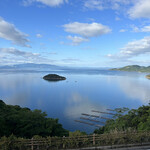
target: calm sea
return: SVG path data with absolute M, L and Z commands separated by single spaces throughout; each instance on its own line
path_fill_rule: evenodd
M 58 74 L 64 76 L 68 79 L 64 81 L 54 82 L 49 82 L 42 79 L 43 76 L 47 74 L 47 72 L 26 73 L 22 72 L 18 73 L 10 73 L 0 72 L 0 99 L 4 100 L 5 103 L 15 105 L 19 105 L 23 107 L 27 107 L 31 109 L 40 109 L 48 114 L 49 117 L 55 118 L 59 118 L 59 122 L 62 124 L 65 129 L 72 131 L 79 130 L 84 131 L 89 133 L 94 131 L 96 127 L 83 124 L 73 121 L 76 120 L 80 120 L 80 117 L 84 117 L 80 114 L 84 113 L 89 114 L 99 115 L 101 114 L 91 112 L 92 110 L 105 111 L 109 108 L 110 109 L 119 108 L 121 107 L 138 108 L 139 106 L 148 104 L 150 99 L 150 80 L 145 78 L 145 74 L 141 73 L 129 73 L 113 71 L 101 70 L 102 71 L 90 72 L 75 73 L 67 72 L 61 72 Z M 89 121 L 84 120 L 88 123 Z M 93 124 L 98 124 L 97 122 Z

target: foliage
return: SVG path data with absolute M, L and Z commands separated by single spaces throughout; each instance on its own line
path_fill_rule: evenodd
M 149 79 L 150 79 L 150 75 L 146 75 L 146 78 Z
M 73 132 L 69 132 L 69 137 L 73 137 L 82 136 L 86 135 L 86 132 L 82 132 L 78 130 L 77 130 Z
M 105 133 L 109 133 L 115 130 L 120 131 L 125 131 L 129 130 L 129 129 L 133 131 L 133 130 L 138 131 L 150 131 L 150 105 L 146 106 L 139 107 L 138 109 L 131 109 L 129 112 L 126 108 L 120 109 L 120 112 L 118 111 L 119 109 L 117 109 L 117 113 L 115 117 L 117 118 L 110 120 L 109 119 L 106 123 L 106 125 L 100 128 L 95 130 L 94 133 L 102 134 Z M 126 113 L 124 112 L 128 111 L 128 113 L 124 114 L 125 115 L 119 113 L 121 112 L 122 113 Z
M 66 77 L 60 76 L 56 74 L 49 74 L 43 77 L 43 79 L 50 81 L 57 81 L 62 80 L 66 80 Z
M 2 137 L 0 140 L 0 150 L 31 150 L 33 147 L 33 149 L 48 150 L 66 149 L 79 148 L 83 147 L 100 146 L 111 146 L 112 149 L 114 144 L 114 149 L 116 145 L 127 146 L 127 144 L 136 144 L 137 146 L 137 142 L 139 146 L 140 142 L 142 144 L 149 142 L 150 142 L 150 133 L 148 132 L 139 132 L 141 133 L 133 132 L 129 131 L 125 133 L 116 131 L 113 131 L 115 132 L 96 135 L 95 134 L 91 135 L 78 136 L 70 137 L 45 137 L 35 136 L 31 139 L 18 138 L 13 135 L 12 135 L 9 137 Z M 77 133 L 76 130 L 75 133 Z
M 114 68 L 110 70 L 126 71 L 130 71 L 131 73 L 131 71 L 138 72 L 150 72 L 150 66 L 147 67 L 135 65 L 130 65 L 132 66 L 127 66 L 120 68 Z
M 46 113 L 41 111 L 42 110 L 36 110 L 38 109 L 32 111 L 28 108 L 22 108 L 19 106 L 6 105 L 1 99 L 0 101 L 0 137 L 5 136 L 7 137 L 11 135 L 12 134 L 18 137 L 23 137 L 30 138 L 34 136 L 35 135 L 44 136 L 66 136 L 69 134 L 67 130 L 63 129 L 62 125 L 58 123 L 58 119 L 47 118 L 47 114 Z

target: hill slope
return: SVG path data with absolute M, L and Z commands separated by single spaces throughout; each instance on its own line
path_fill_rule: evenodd
M 117 113 L 116 114 L 115 118 L 106 122 L 105 126 L 102 127 L 94 131 L 95 133 L 99 133 L 101 134 L 105 133 L 109 133 L 109 132 L 117 130 L 118 131 L 125 131 L 129 130 L 134 131 L 150 131 L 150 102 L 149 105 L 145 106 L 144 105 L 140 107 L 137 109 L 132 109 L 128 111 L 128 109 L 126 108 L 116 110 Z
M 120 68 L 114 68 L 110 70 L 114 70 L 123 71 L 136 72 L 150 72 L 150 66 L 146 67 L 145 66 L 133 65 L 129 65 L 131 66 L 127 66 Z
M 35 135 L 44 136 L 42 137 L 49 136 L 66 136 L 70 133 L 68 131 L 64 129 L 60 123 L 58 123 L 58 119 L 48 118 L 46 113 L 36 109 L 37 110 L 31 110 L 28 108 L 22 108 L 19 106 L 18 105 L 14 106 L 10 105 L 6 105 L 1 99 L 0 102 L 0 137 L 5 136 L 9 136 L 12 134 L 18 137 L 32 138 Z

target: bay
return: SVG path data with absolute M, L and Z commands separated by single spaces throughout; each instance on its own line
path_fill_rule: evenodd
M 66 77 L 68 79 L 64 81 L 55 82 L 51 82 L 45 81 L 42 77 L 51 72 L 0 72 L 0 99 L 4 100 L 5 103 L 13 105 L 19 105 L 22 107 L 27 107 L 31 109 L 40 109 L 48 114 L 48 117 L 57 118 L 64 128 L 71 131 L 80 130 L 89 133 L 93 132 L 96 127 L 83 124 L 73 121 L 76 120 L 80 120 L 81 114 L 84 113 L 96 115 L 101 115 L 103 114 L 93 113 L 92 110 L 107 111 L 107 109 L 113 109 L 123 107 L 129 107 L 130 109 L 137 108 L 142 105 L 148 104 L 150 99 L 150 80 L 146 79 L 144 73 L 132 73 L 103 70 L 93 71 L 88 72 L 57 72 L 53 72 Z

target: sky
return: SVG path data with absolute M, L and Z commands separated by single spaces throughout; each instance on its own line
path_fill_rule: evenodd
M 0 65 L 9 65 L 26 63 L 49 64 L 62 66 L 83 67 L 120 67 L 128 65 L 135 65 L 150 66 L 150 0 L 0 0 Z

